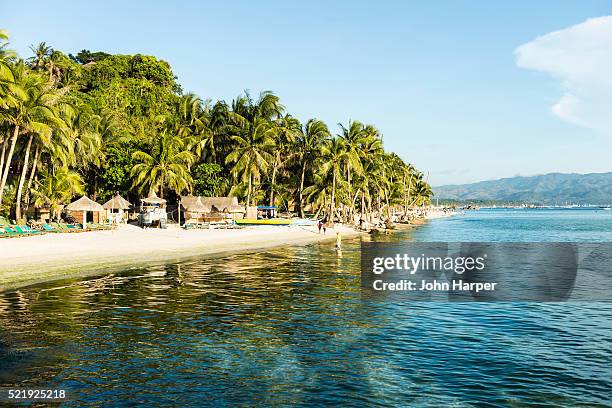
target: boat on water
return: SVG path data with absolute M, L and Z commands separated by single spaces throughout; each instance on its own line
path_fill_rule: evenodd
M 292 219 L 285 219 L 277 218 L 275 219 L 241 219 L 234 221 L 239 225 L 268 225 L 283 226 L 287 226 L 292 224 Z

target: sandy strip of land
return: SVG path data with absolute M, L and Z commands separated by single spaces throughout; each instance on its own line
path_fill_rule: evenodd
M 106 273 L 132 266 L 139 267 L 199 257 L 220 256 L 242 252 L 255 252 L 274 247 L 290 245 L 303 245 L 328 240 L 333 241 L 338 230 L 344 238 L 360 234 L 349 228 L 337 225 L 335 229 L 328 229 L 325 235 L 318 233 L 316 227 L 300 227 L 256 226 L 233 230 L 180 230 L 175 227 L 164 230 L 156 229 L 144 230 L 134 226 L 122 225 L 117 230 L 76 233 L 48 234 L 28 237 L 0 239 L 0 291 L 46 281 L 64 278 Z
M 424 217 L 427 219 L 434 219 L 450 217 L 461 214 L 459 212 L 455 211 L 447 210 L 447 211 L 432 209 L 434 210 L 428 210 L 427 215 Z

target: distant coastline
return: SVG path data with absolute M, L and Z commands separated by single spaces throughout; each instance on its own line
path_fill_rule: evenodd
M 594 206 L 607 206 L 612 205 L 612 172 L 605 173 L 572 174 L 560 173 L 553 173 L 528 177 L 516 177 L 491 180 L 459 185 L 446 185 L 433 188 L 434 195 L 440 202 L 458 204 L 471 202 L 483 205 L 495 205 L 499 206 L 508 205 L 515 206 L 526 205 L 549 206 L 575 206 L 579 205 Z

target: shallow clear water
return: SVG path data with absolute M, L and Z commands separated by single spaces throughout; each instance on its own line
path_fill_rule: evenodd
M 141 404 L 148 406 L 285 406 L 289 405 L 390 406 L 611 406 L 612 372 L 612 303 L 499 304 L 479 303 L 363 303 L 360 296 L 359 241 L 347 242 L 340 256 L 327 244 L 274 250 L 261 253 L 132 270 L 106 276 L 48 283 L 0 295 L 0 386 L 68 387 L 71 400 L 64 406 Z M 612 214 L 601 211 L 498 210 L 473 212 L 451 219 L 436 220 L 418 228 L 373 239 L 382 240 L 455 241 L 612 241 Z

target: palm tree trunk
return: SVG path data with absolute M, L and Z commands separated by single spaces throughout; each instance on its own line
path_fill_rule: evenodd
M 252 181 L 252 175 L 253 174 L 249 173 L 248 187 L 247 194 L 247 207 L 250 206 L 251 197 Z
M 10 146 L 4 169 L 0 183 L 0 206 L 2 203 L 3 195 L 10 167 L 11 162 L 15 147 L 18 136 L 19 129 L 19 125 L 16 125 L 13 134 L 11 138 Z
M 349 209 L 348 220 L 352 225 L 354 222 L 354 216 L 357 199 L 360 193 L 360 189 L 358 188 L 352 200 L 352 202 L 350 207 Z
M 21 200 L 23 188 L 28 170 L 29 159 L 33 138 L 33 134 L 30 134 L 25 151 L 24 161 L 20 177 L 19 182 L 16 199 L 16 208 L 15 206 L 16 219 L 19 220 L 22 218 L 21 209 Z
M 413 175 L 411 174 L 408 185 L 407 195 L 406 200 L 406 206 L 405 215 L 407 215 L 408 208 L 410 207 L 410 204 L 408 204 L 410 200 L 411 186 L 411 181 L 413 177 Z
M 329 218 L 328 222 L 330 226 L 334 226 L 335 210 L 335 200 L 336 178 L 336 172 L 333 170 L 332 188 L 330 206 L 330 211 Z
M 272 206 L 274 205 L 274 201 L 275 185 L 277 169 L 277 161 L 275 160 L 272 171 L 271 185 L 270 194 L 270 198 L 269 205 Z
M 314 216 L 314 219 L 318 219 L 318 217 L 321 211 L 322 207 L 319 207 L 317 210 L 317 211 Z
M 365 198 L 364 191 L 361 191 L 361 199 L 360 216 L 360 220 L 363 219 L 364 215 L 365 207 Z
M 2 149 L 0 153 L 0 179 L 1 181 L 2 177 L 4 169 L 5 158 L 6 152 L 6 147 L 9 139 L 7 133 L 7 137 L 3 137 L 2 142 Z
M 303 194 L 305 178 L 306 165 L 306 161 L 304 159 L 302 166 L 301 179 L 300 183 L 299 196 L 299 213 L 301 218 L 304 218 L 303 198 Z
M 35 175 L 37 170 L 37 166 L 39 158 L 40 152 L 40 147 L 41 146 L 37 145 L 33 162 L 32 169 L 30 172 L 30 175 L 28 179 L 25 195 L 25 200 L 26 208 L 28 208 L 30 203 L 30 191 L 33 181 Z

